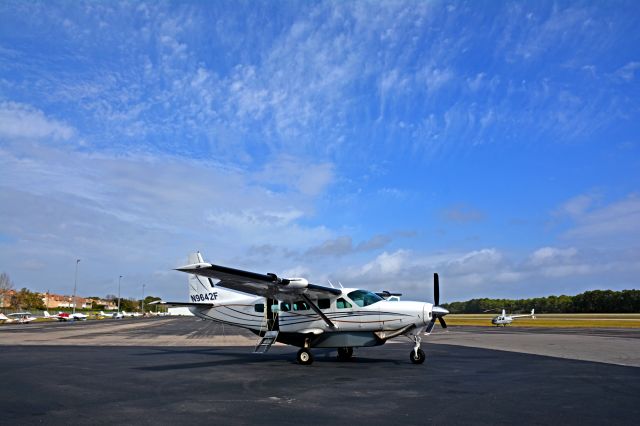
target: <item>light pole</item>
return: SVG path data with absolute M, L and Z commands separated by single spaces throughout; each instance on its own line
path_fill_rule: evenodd
M 141 303 L 142 311 L 143 317 L 145 313 L 144 310 L 144 300 L 145 288 L 146 284 L 142 284 L 142 299 Z
M 73 314 L 75 314 L 76 308 L 76 304 L 77 304 L 76 300 L 77 280 L 78 269 L 78 265 L 81 259 L 77 259 L 76 261 L 75 276 L 74 287 L 73 300 L 72 298 L 73 304 Z
M 118 287 L 118 308 L 117 312 L 120 313 L 120 295 L 121 281 L 122 275 L 119 276 Z

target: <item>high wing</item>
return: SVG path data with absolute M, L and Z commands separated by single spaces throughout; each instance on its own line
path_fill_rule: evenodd
M 212 264 L 204 262 L 181 266 L 175 270 L 187 273 L 220 280 L 216 285 L 241 292 L 273 299 L 292 301 L 299 299 L 303 294 L 317 298 L 327 297 L 331 295 L 339 295 L 343 292 L 338 289 L 312 284 L 303 278 L 280 278 L 274 273 L 262 274 Z

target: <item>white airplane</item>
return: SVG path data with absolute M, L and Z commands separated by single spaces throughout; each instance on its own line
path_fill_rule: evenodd
M 498 326 L 502 325 L 504 327 L 512 323 L 514 319 L 524 317 L 531 317 L 535 320 L 534 309 L 532 309 L 530 314 L 522 315 L 506 315 L 504 308 L 501 314 L 497 316 L 492 319 L 492 324 Z
M 304 278 L 280 278 L 272 273 L 262 274 L 206 263 L 199 252 L 189 256 L 189 264 L 176 269 L 190 274 L 188 279 L 190 302 L 151 302 L 175 306 L 187 306 L 194 315 L 201 318 L 246 328 L 263 337 L 255 351 L 265 353 L 275 341 L 300 347 L 296 357 L 299 364 L 308 365 L 314 361 L 310 348 L 337 348 L 339 360 L 347 360 L 352 357 L 354 347 L 378 346 L 395 337 L 405 336 L 415 344 L 409 355 L 412 363 L 421 365 L 425 360 L 425 353 L 420 347 L 422 335 L 431 333 L 437 320 L 446 328 L 443 317 L 450 312 L 439 306 L 439 284 L 438 275 L 434 274 L 434 303 L 407 301 L 387 301 L 374 292 L 355 288 L 335 288 L 312 284 Z
M 118 319 L 122 319 L 125 317 L 124 316 L 123 312 L 119 312 L 105 313 L 102 311 L 100 311 L 99 315 L 106 318 Z
M 79 312 L 75 313 L 59 312 L 58 314 L 52 315 L 47 311 L 44 311 L 44 318 L 49 319 L 54 319 L 60 321 L 60 322 L 65 321 L 86 321 L 88 317 L 84 314 Z
M 138 312 L 131 312 L 129 313 L 123 310 L 122 313 L 125 317 L 141 317 L 139 316 L 143 315 Z
M 22 312 L 18 313 L 14 313 L 8 314 L 8 318 L 7 322 L 17 322 L 21 324 L 26 324 L 37 319 L 38 318 L 34 316 L 29 312 Z

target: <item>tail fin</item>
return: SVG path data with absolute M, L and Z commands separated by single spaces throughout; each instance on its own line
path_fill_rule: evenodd
M 50 313 L 48 311 L 44 311 L 44 317 L 47 318 L 51 317 Z
M 537 318 L 535 316 L 535 309 L 532 309 L 531 312 L 531 316 L 533 319 Z
M 190 274 L 188 275 L 189 297 L 189 301 L 193 303 L 203 303 L 207 304 L 216 303 L 226 303 L 230 301 L 237 301 L 241 299 L 254 298 L 253 296 L 244 295 L 224 288 L 216 285 L 212 279 L 207 277 Z M 203 257 L 199 251 L 188 256 L 188 264 L 204 263 Z

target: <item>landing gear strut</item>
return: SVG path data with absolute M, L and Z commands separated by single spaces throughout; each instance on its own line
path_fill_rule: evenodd
M 353 348 L 351 347 L 340 347 L 342 348 L 338 348 L 338 360 L 341 361 L 347 361 L 351 359 L 353 355 Z
M 410 359 L 412 363 L 417 364 L 421 364 L 425 361 L 426 357 L 424 351 L 420 348 L 421 338 L 418 334 L 412 337 L 414 341 L 415 345 L 413 349 L 410 353 Z

